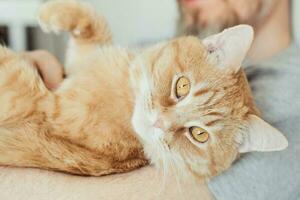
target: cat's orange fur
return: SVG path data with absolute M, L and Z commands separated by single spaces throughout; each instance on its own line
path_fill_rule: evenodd
M 92 55 L 86 49 L 96 45 L 104 45 L 110 42 L 110 35 L 104 21 L 90 16 L 91 9 L 87 7 L 81 7 L 76 2 L 67 1 L 61 4 L 57 2 L 50 3 L 41 8 L 40 20 L 48 25 L 71 31 L 76 28 L 87 31 L 82 35 L 72 38 L 75 48 L 70 49 L 69 54 L 83 62 L 76 72 L 76 64 L 69 63 L 67 67 L 73 67 L 67 73 L 68 78 L 61 87 L 54 93 L 49 92 L 45 87 L 36 70 L 21 56 L 1 48 L 1 95 L 0 100 L 1 104 L 0 125 L 0 164 L 5 165 L 36 167 L 65 171 L 76 174 L 99 175 L 127 171 L 144 165 L 148 162 L 143 155 L 142 147 L 135 137 L 130 121 L 133 104 L 133 97 L 129 84 L 128 65 L 132 58 L 128 52 L 121 48 L 109 47 L 94 49 Z M 58 21 L 48 21 L 56 18 Z M 84 57 L 90 57 L 86 62 Z
M 237 133 L 241 127 L 246 127 L 249 116 L 258 114 L 253 102 L 247 81 L 242 70 L 235 71 L 231 69 L 225 70 L 214 67 L 206 61 L 207 52 L 205 46 L 195 37 L 184 37 L 149 48 L 140 53 L 134 54 L 125 49 L 111 46 L 111 34 L 103 18 L 96 15 L 92 8 L 87 5 L 71 0 L 55 0 L 45 4 L 41 9 L 39 19 L 43 29 L 51 31 L 68 31 L 72 34 L 67 61 L 67 77 L 59 89 L 53 92 L 47 90 L 37 72 L 25 58 L 1 47 L 0 61 L 0 164 L 24 167 L 35 167 L 55 170 L 84 175 L 101 175 L 128 171 L 146 165 L 149 158 L 154 164 L 167 166 L 166 161 L 179 168 L 187 170 L 199 177 L 215 175 L 229 167 L 239 154 L 238 147 L 241 139 Z M 194 84 L 202 83 L 201 88 L 196 89 L 187 105 L 177 107 L 180 103 L 170 97 L 173 77 L 177 74 L 185 74 Z M 188 120 L 200 120 L 204 127 L 212 130 L 211 141 L 200 147 L 194 145 L 183 135 L 186 131 L 184 125 Z M 151 114 L 154 109 L 166 123 L 164 139 L 155 143 L 156 137 L 152 138 L 152 132 L 147 132 L 148 125 L 145 121 L 149 112 Z M 142 105 L 146 104 L 145 118 L 139 114 L 139 100 L 147 91 L 148 78 L 153 81 L 154 88 Z

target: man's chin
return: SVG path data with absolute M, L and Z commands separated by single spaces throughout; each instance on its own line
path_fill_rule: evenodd
M 186 27 L 186 32 L 185 34 L 189 35 L 193 35 L 199 37 L 201 39 L 203 39 L 211 35 L 216 34 L 222 31 L 225 27 L 220 25 L 221 26 L 210 26 L 210 25 L 206 27 L 198 26 L 194 25 L 187 28 Z

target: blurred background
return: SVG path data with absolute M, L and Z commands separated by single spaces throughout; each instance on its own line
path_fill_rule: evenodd
M 178 12 L 176 0 L 87 0 L 92 3 L 99 13 L 102 13 L 107 19 L 112 30 L 115 43 L 124 46 L 141 46 L 165 39 L 171 38 L 175 36 L 177 20 L 178 20 Z M 58 36 L 53 34 L 44 34 L 39 28 L 36 20 L 36 16 L 38 8 L 45 0 L 0 0 L 0 41 L 4 44 L 17 51 L 31 50 L 36 49 L 46 49 L 53 53 L 61 60 L 63 60 L 65 47 L 67 39 L 64 34 Z M 293 0 L 292 5 L 293 30 L 294 36 L 299 44 L 300 38 L 300 0 Z

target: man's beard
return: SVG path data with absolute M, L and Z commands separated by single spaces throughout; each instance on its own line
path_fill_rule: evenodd
M 240 24 L 248 24 L 257 27 L 264 22 L 271 12 L 270 12 L 275 5 L 274 1 L 278 2 L 278 0 L 258 0 L 259 3 L 252 17 L 246 20 L 242 21 L 234 9 L 232 9 L 230 5 L 228 5 L 226 15 L 219 18 L 217 23 L 202 22 L 198 18 L 199 13 L 202 10 L 195 10 L 192 12 L 193 18 L 193 24 L 186 25 L 183 13 L 184 11 L 180 10 L 180 18 L 177 25 L 177 31 L 178 35 L 192 35 L 197 36 L 202 39 L 206 37 L 220 32 L 226 28 L 234 26 Z
M 177 30 L 179 35 L 192 35 L 197 36 L 202 39 L 210 35 L 212 35 L 222 31 L 223 29 L 239 24 L 238 18 L 239 17 L 235 16 L 235 12 L 228 13 L 225 20 L 224 18 L 219 20 L 218 23 L 201 22 L 201 20 L 199 23 L 197 16 L 201 10 L 197 10 L 199 11 L 194 11 L 193 16 L 193 23 L 188 25 L 186 24 L 182 13 L 177 25 Z

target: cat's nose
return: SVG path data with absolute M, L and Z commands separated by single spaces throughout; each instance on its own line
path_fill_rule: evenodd
M 165 129 L 165 125 L 164 121 L 160 118 L 159 118 L 154 122 L 153 127 L 158 128 L 164 130 Z

